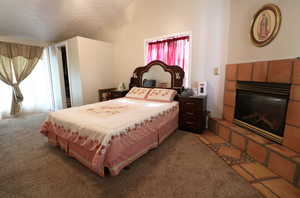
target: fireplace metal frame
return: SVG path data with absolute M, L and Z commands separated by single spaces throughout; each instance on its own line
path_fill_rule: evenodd
M 242 127 L 249 129 L 254 132 L 258 134 L 274 141 L 278 143 L 282 144 L 283 140 L 283 137 L 279 136 L 278 136 L 267 131 L 262 129 L 249 124 L 245 122 L 241 121 L 237 119 L 234 119 L 234 123 Z

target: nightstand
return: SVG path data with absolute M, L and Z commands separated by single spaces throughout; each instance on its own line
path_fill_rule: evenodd
M 112 91 L 111 92 L 110 99 L 114 99 L 118 98 L 125 97 L 125 96 L 128 92 L 130 90 L 114 90 Z
M 190 97 L 184 96 L 178 96 L 179 106 L 179 129 L 196 133 L 201 133 L 206 127 L 206 116 L 207 112 L 206 111 L 207 97 L 205 96 Z

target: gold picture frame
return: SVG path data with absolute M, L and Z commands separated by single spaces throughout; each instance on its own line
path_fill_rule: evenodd
M 252 42 L 258 47 L 263 47 L 267 45 L 273 41 L 276 37 L 277 36 L 281 26 L 282 18 L 282 17 L 280 9 L 277 5 L 273 4 L 267 4 L 262 7 L 254 16 L 251 25 L 251 29 L 250 34 Z

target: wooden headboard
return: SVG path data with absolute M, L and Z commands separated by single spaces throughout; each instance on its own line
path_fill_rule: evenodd
M 143 87 L 143 74 L 149 71 L 152 66 L 156 66 L 158 65 L 162 67 L 164 71 L 170 73 L 171 77 L 171 84 L 169 88 L 177 90 L 180 93 L 182 91 L 183 87 L 183 82 L 185 73 L 181 67 L 174 65 L 168 65 L 161 61 L 155 60 L 157 61 L 153 61 L 146 65 L 147 66 L 138 67 L 134 70 L 133 75 L 131 78 L 129 86 L 130 90 L 133 87 Z

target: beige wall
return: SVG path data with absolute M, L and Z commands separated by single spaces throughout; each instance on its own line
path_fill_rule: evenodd
M 83 103 L 88 104 L 94 103 L 99 101 L 98 98 L 98 89 L 103 89 L 110 88 L 114 87 L 113 79 L 112 60 L 112 45 L 109 43 L 94 40 L 81 37 L 76 37 L 78 41 L 78 45 L 80 68 L 80 74 L 82 91 Z
M 219 99 L 222 98 L 223 84 L 223 75 L 217 76 L 213 76 L 213 68 L 218 67 L 222 69 L 226 61 L 227 47 L 227 39 L 229 22 L 230 0 L 150 0 L 135 0 L 127 9 L 124 16 L 120 16 L 115 23 L 104 31 L 100 31 L 97 37 L 98 39 L 113 42 L 114 48 L 114 70 L 115 84 L 122 82 L 128 83 L 135 67 L 144 65 L 144 43 L 146 39 L 177 33 L 188 32 L 192 32 L 192 52 L 191 81 L 208 81 L 208 91 L 209 97 L 208 108 L 215 115 L 220 115 L 222 111 L 222 104 Z
M 231 13 L 229 45 L 228 63 L 235 63 L 262 60 L 267 60 L 289 58 L 294 58 L 300 55 L 300 41 L 299 37 L 300 33 L 300 25 L 299 27 L 300 16 L 299 12 L 300 4 L 300 0 L 252 0 L 248 1 L 242 0 L 232 0 L 231 7 Z M 276 39 L 270 44 L 262 48 L 255 47 L 252 43 L 249 36 L 251 21 L 253 16 L 261 7 L 268 3 L 275 3 L 280 7 L 282 14 L 282 24 L 281 29 Z

